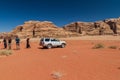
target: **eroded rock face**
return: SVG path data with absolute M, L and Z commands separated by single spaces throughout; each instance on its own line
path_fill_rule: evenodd
M 113 30 L 114 34 L 119 34 L 120 32 L 120 18 L 114 18 L 112 19 L 106 19 L 105 22 L 106 23 L 109 25 L 112 30 Z
M 98 30 L 98 34 L 100 35 L 109 34 L 113 34 L 113 32 L 108 24 L 102 21 L 97 21 L 99 22 L 95 22 L 94 25 L 95 29 Z
M 66 25 L 62 28 L 58 27 L 51 22 L 49 21 L 28 21 L 26 22 L 22 25 L 16 27 L 11 33 L 13 35 L 19 35 L 19 36 L 24 38 L 25 37 L 29 36 L 30 37 L 71 37 L 83 35 L 105 35 L 103 34 L 107 35 L 120 34 L 120 18 L 115 18 L 113 19 L 107 19 L 102 21 L 90 22 L 74 22 Z
M 80 34 L 73 32 L 75 33 L 73 33 L 69 31 L 67 31 L 62 28 L 60 28 L 55 25 L 51 22 L 47 21 L 39 22 L 41 21 L 30 21 L 26 22 L 22 25 L 16 27 L 12 32 L 14 34 L 16 34 L 20 36 L 21 37 L 27 37 L 29 35 L 31 37 L 68 37 L 75 36 L 79 36 Z
M 0 39 L 3 39 L 4 37 L 5 35 L 6 37 L 7 33 L 3 32 L 1 33 L 0 34 Z
M 9 32 L 3 32 L 1 33 L 0 34 L 0 39 L 6 38 L 7 40 L 10 36 L 13 40 L 17 35 L 16 34 L 12 34 Z
M 75 22 L 64 26 L 63 28 L 68 31 L 75 32 L 82 34 L 92 35 L 96 35 L 111 34 L 120 34 L 120 18 L 116 18 L 114 19 L 107 19 L 103 21 L 91 22 Z
M 79 33 L 84 35 L 89 33 L 89 32 L 94 30 L 94 23 L 90 22 L 92 23 L 82 22 L 74 22 L 76 23 L 72 23 L 64 26 L 63 28 L 66 30 Z

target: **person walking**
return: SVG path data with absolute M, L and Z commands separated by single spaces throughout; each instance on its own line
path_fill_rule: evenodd
M 16 42 L 16 50 L 19 50 L 20 48 L 20 39 L 17 35 L 15 40 Z
M 8 48 L 7 47 L 7 39 L 5 38 L 3 39 L 4 49 Z
M 26 48 L 31 48 L 30 43 L 29 39 L 30 41 L 30 38 L 27 38 L 26 41 Z
M 11 49 L 11 46 L 12 40 L 10 36 L 8 39 L 8 49 Z

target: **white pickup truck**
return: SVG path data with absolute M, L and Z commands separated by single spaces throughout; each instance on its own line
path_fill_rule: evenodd
M 40 46 L 42 46 L 44 48 L 45 47 L 49 49 L 53 47 L 59 47 L 64 48 L 66 46 L 66 42 L 64 41 L 59 40 L 54 38 L 41 38 L 40 42 Z

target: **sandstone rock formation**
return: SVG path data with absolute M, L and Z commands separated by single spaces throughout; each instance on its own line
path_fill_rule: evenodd
M 107 35 L 120 34 L 120 18 L 113 18 L 115 19 L 111 18 L 113 19 L 107 19 L 102 21 L 90 22 L 75 22 L 68 24 L 63 27 L 62 28 L 58 27 L 51 22 L 49 21 L 28 21 L 26 22 L 22 25 L 17 26 L 14 30 L 10 33 L 12 36 L 19 35 L 19 36 L 24 38 L 28 36 L 31 37 L 71 37 L 83 35 Z
M 119 34 L 120 32 L 120 18 L 114 18 L 110 19 L 106 19 L 104 22 L 108 24 L 112 30 L 113 30 L 114 34 Z
M 111 34 L 120 34 L 120 18 L 117 18 L 113 19 L 107 19 L 102 21 L 92 22 L 76 22 L 66 25 L 63 27 L 65 30 L 79 33 L 83 35 L 99 35 L 108 34 L 106 35 Z
M 84 35 L 87 34 L 89 34 L 87 33 L 94 30 L 94 23 L 80 22 L 74 22 L 76 23 L 72 23 L 64 26 L 63 28 L 68 31 L 76 32 Z
M 1 33 L 0 34 L 0 39 L 1 39 L 6 35 L 8 35 L 4 32 L 3 32 Z
M 1 33 L 0 34 L 0 39 L 12 37 L 13 38 L 18 35 L 14 34 L 9 33 L 11 32 L 3 32 Z
M 33 37 L 68 37 L 75 36 L 79 36 L 80 34 L 73 32 L 75 33 L 73 33 L 69 31 L 67 31 L 62 28 L 60 28 L 55 25 L 51 22 L 47 21 L 39 22 L 41 21 L 28 21 L 26 22 L 22 25 L 16 27 L 11 33 L 14 34 L 19 35 L 21 37 L 28 37 L 26 36 Z

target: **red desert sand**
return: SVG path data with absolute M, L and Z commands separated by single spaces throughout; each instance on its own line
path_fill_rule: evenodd
M 37 41 L 31 41 L 31 47 L 30 49 L 26 49 L 25 46 L 25 41 L 22 41 L 21 44 L 21 49 L 19 50 L 15 50 L 15 43 L 13 43 L 12 50 L 13 50 L 13 54 L 9 56 L 5 57 L 0 57 L 0 80 L 120 80 L 120 41 L 119 36 L 117 40 L 111 40 L 116 38 L 115 37 L 114 35 L 112 39 L 106 40 L 107 39 L 100 40 L 95 37 L 95 41 L 93 37 L 92 40 L 88 39 L 84 38 L 80 38 L 76 39 L 77 38 L 71 39 L 66 39 L 67 45 L 65 48 L 58 48 L 46 49 L 42 49 L 39 45 L 39 40 Z M 104 48 L 98 49 L 93 49 L 94 45 L 99 44 L 104 44 Z M 116 49 L 109 48 L 109 46 L 116 46 Z

